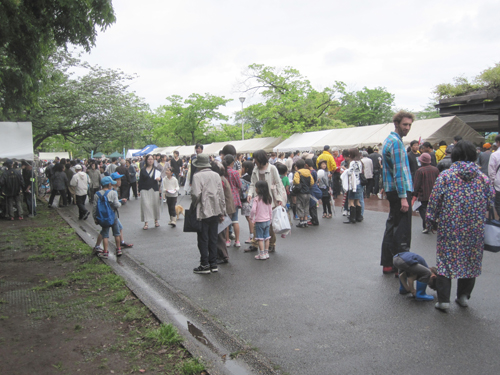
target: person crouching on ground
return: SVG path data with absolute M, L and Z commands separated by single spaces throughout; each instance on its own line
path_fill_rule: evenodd
M 197 171 L 193 176 L 191 189 L 192 204 L 196 210 L 196 217 L 201 223 L 201 231 L 197 233 L 200 256 L 200 265 L 193 270 L 194 273 L 203 274 L 209 274 L 212 272 L 218 272 L 217 261 L 217 246 L 218 224 L 223 221 L 226 214 L 226 209 L 225 200 L 221 178 L 217 173 L 211 170 L 211 165 L 209 161 L 208 155 L 201 153 L 191 162 Z
M 161 189 L 163 195 L 166 199 L 167 204 L 170 217 L 170 220 L 168 224 L 175 228 L 177 219 L 175 208 L 177 201 L 178 194 L 180 189 L 178 181 L 174 175 L 171 168 L 165 168 L 165 177 L 162 182 Z
M 255 256 L 255 259 L 260 260 L 265 260 L 269 258 L 269 253 L 270 227 L 272 216 L 272 198 L 271 198 L 268 185 L 266 181 L 258 181 L 255 185 L 255 190 L 256 196 L 253 201 L 250 218 L 254 224 L 255 232 L 255 238 L 258 242 L 259 250 L 259 254 Z
M 109 229 L 112 228 L 114 239 L 115 237 L 116 249 L 116 255 L 121 257 L 122 253 L 120 243 L 120 231 L 118 219 L 117 210 L 121 205 L 117 192 L 112 189 L 112 185 L 116 185 L 116 182 L 112 180 L 108 175 L 101 180 L 102 190 L 98 191 L 94 196 L 93 203 L 93 216 L 94 222 L 102 228 L 99 236 L 102 238 L 104 250 L 102 251 L 98 251 L 97 256 L 104 259 L 108 259 L 109 250 L 108 249 Z M 111 220 L 107 223 L 105 223 L 106 220 Z
M 294 181 L 294 192 L 296 195 L 297 215 L 299 216 L 299 222 L 296 226 L 300 228 L 304 228 L 307 227 L 310 198 L 310 188 L 314 185 L 314 181 L 310 171 L 308 168 L 305 168 L 305 162 L 303 159 L 299 159 L 295 164 L 298 169 L 294 176 L 293 183 Z
M 436 288 L 437 268 L 433 267 L 429 268 L 424 258 L 417 254 L 412 252 L 403 252 L 396 254 L 393 258 L 393 264 L 399 271 L 400 286 L 399 293 L 402 294 L 412 293 L 416 301 L 431 301 L 435 298 L 426 294 L 426 289 L 427 285 L 435 290 Z M 417 289 L 414 288 L 414 282 L 416 279 Z

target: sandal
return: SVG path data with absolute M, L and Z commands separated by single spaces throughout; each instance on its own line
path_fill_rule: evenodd
M 252 239 L 251 238 L 245 241 L 246 244 L 251 244 L 252 243 Z
M 160 225 L 158 221 L 155 221 L 155 227 L 160 227 Z
M 325 212 L 322 217 L 322 218 L 326 218 L 327 216 L 327 215 Z
M 143 228 L 143 230 L 148 230 L 148 225 L 146 222 Z
M 327 217 L 327 218 L 331 219 L 332 218 L 332 214 L 328 214 Z

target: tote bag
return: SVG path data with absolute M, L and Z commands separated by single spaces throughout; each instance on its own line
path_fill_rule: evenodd
M 283 234 L 291 230 L 291 226 L 286 211 L 283 206 L 277 206 L 272 212 L 272 223 L 273 229 L 276 234 Z
M 197 232 L 195 233 L 201 232 L 201 228 L 202 224 L 201 221 L 198 221 L 196 215 L 196 206 L 192 205 L 191 204 L 190 208 L 185 210 L 185 218 L 184 223 L 183 232 L 189 232 L 187 233 Z
M 489 210 L 489 215 L 485 222 L 484 246 L 484 250 L 496 253 L 500 251 L 500 221 L 494 220 L 494 215 L 492 209 Z

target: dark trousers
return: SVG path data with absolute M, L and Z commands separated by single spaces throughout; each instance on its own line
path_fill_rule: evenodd
M 316 204 L 314 205 L 309 207 L 309 213 L 311 217 L 311 221 L 312 225 L 319 225 L 319 221 L 318 217 L 317 208 Z
M 331 205 L 331 197 L 328 193 L 328 196 L 324 196 L 322 197 L 323 213 L 326 214 L 328 214 L 327 213 L 331 215 L 332 214 Z
M 35 200 L 34 196 L 32 192 L 24 192 L 23 194 L 25 199 L 28 210 L 28 214 L 36 215 L 36 207 Z
M 499 215 L 500 217 L 500 193 L 499 191 L 495 191 L 495 196 L 494 205 L 497 215 Z
M 122 182 L 122 184 L 120 187 L 120 196 L 122 199 L 124 198 L 128 200 L 129 200 L 130 194 L 130 184 L 126 184 Z
M 429 201 L 422 201 L 421 204 L 422 205 L 418 208 L 420 216 L 421 216 L 423 229 L 426 229 L 426 224 L 425 219 L 427 210 L 428 202 Z
M 57 190 L 51 189 L 51 193 L 48 204 L 50 206 L 52 206 L 55 196 L 55 195 L 59 194 L 61 197 L 63 201 L 63 205 L 65 206 L 69 203 L 67 203 L 67 199 L 66 190 Z
M 168 197 L 167 195 L 166 199 L 169 213 L 169 216 L 174 217 L 176 216 L 175 207 L 177 203 L 177 197 Z
M 95 194 L 101 189 L 99 188 L 90 188 L 89 202 L 92 203 L 93 203 Z
M 338 173 L 334 172 L 332 175 L 333 185 L 332 189 L 333 193 L 333 197 L 335 198 L 339 195 L 341 194 L 342 190 L 340 177 L 340 173 Z
M 380 171 L 375 171 L 374 169 L 373 176 L 373 192 L 374 194 L 378 194 L 380 190 Z
M 409 209 L 406 213 L 401 212 L 401 198 L 399 198 L 396 191 L 386 192 L 386 193 L 390 206 L 390 211 L 386 223 L 386 227 L 383 239 L 381 253 L 381 265 L 385 267 L 393 266 L 393 256 L 401 252 L 406 252 L 410 250 L 411 242 L 411 219 L 412 215 L 411 204 L 411 192 L 407 192 L 407 198 Z
M 85 207 L 86 195 L 81 195 L 83 196 L 76 195 L 76 202 L 79 212 L 79 219 L 82 219 L 87 212 L 87 210 Z
M 217 250 L 218 258 L 222 260 L 229 259 L 227 250 L 226 241 L 225 230 L 218 234 L 217 245 Z
M 451 286 L 451 279 L 444 277 L 446 276 L 438 275 L 436 281 L 436 288 L 439 302 L 448 303 L 450 302 Z M 469 300 L 470 296 L 475 284 L 475 278 L 466 278 L 460 279 L 459 277 L 457 288 L 457 298 L 465 294 Z
M 372 178 L 368 179 L 367 180 L 367 184 L 365 189 L 365 193 L 364 193 L 366 198 L 370 198 L 370 194 L 372 193 L 374 184 L 374 179 Z
M 218 227 L 219 221 L 218 216 L 213 216 L 206 219 L 202 219 L 201 231 L 197 234 L 199 253 L 200 251 L 200 263 L 202 266 L 211 265 L 217 265 L 217 247 Z
M 131 185 L 132 191 L 135 198 L 139 197 L 138 196 L 137 191 L 137 182 L 132 182 Z M 129 194 L 130 196 L 130 193 Z

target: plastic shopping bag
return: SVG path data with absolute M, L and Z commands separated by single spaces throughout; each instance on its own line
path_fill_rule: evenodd
M 274 232 L 274 233 L 279 234 L 284 234 L 291 230 L 291 227 L 286 210 L 283 206 L 278 206 L 273 210 L 272 215 L 272 224 Z

